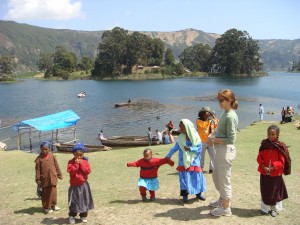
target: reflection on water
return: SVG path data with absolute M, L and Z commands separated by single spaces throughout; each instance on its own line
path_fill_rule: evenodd
M 3 126 L 8 126 L 30 118 L 34 118 L 70 109 L 76 112 L 81 118 L 77 125 L 77 136 L 83 142 L 91 144 L 99 144 L 97 137 L 99 130 L 103 128 L 105 137 L 120 135 L 147 135 L 147 129 L 150 125 L 154 131 L 156 129 L 163 130 L 167 121 L 172 120 L 177 127 L 180 120 L 186 118 L 195 122 L 198 112 L 203 106 L 208 106 L 214 110 L 219 117 L 222 113 L 216 100 L 216 94 L 221 89 L 228 88 L 234 91 L 239 101 L 239 107 L 237 111 L 239 118 L 239 127 L 243 128 L 258 119 L 258 104 L 263 103 L 266 112 L 275 112 L 264 116 L 266 120 L 280 120 L 280 114 L 282 106 L 292 105 L 295 109 L 300 102 L 299 95 L 300 74 L 278 73 L 271 73 L 269 77 L 255 78 L 195 78 L 164 80 L 128 81 L 90 81 L 86 80 L 70 81 L 51 81 L 29 80 L 13 84 L 0 84 L 1 103 L 0 108 L 0 117 Z M 0 133 L 0 141 L 12 137 L 6 143 L 9 148 L 16 148 L 17 143 L 16 134 L 10 129 L 2 129 Z M 135 104 L 129 107 L 114 108 L 115 103 L 127 101 L 130 97 Z M 77 98 L 77 94 L 81 91 L 87 92 L 87 98 Z M 288 81 L 289 86 L 285 85 Z M 66 137 L 58 137 L 63 139 Z

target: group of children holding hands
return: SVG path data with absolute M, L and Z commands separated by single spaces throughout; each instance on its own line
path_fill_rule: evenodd
M 176 170 L 179 172 L 180 192 L 183 202 L 188 202 L 188 195 L 195 195 L 199 200 L 206 201 L 202 193 L 206 191 L 206 185 L 205 180 L 201 166 L 201 157 L 202 143 L 199 135 L 192 122 L 186 119 L 182 119 L 179 125 L 181 132 L 175 145 L 166 156 L 165 158 L 154 158 L 150 148 L 146 148 L 143 152 L 143 157 L 135 162 L 127 163 L 127 167 L 140 167 L 140 177 L 138 180 L 138 186 L 142 201 L 147 201 L 147 191 L 149 191 L 151 201 L 155 201 L 155 191 L 159 189 L 158 172 L 159 167 L 166 164 L 174 167 L 174 162 L 170 159 L 174 153 L 178 152 L 178 166 Z M 281 174 L 287 175 L 291 173 L 291 161 L 288 150 L 285 144 L 279 141 L 279 126 L 271 125 L 267 131 L 267 139 L 262 141 L 257 158 L 258 165 L 258 171 L 260 172 L 261 214 L 270 215 L 274 217 L 282 208 L 282 200 L 288 198 L 286 187 Z M 88 180 L 88 176 L 91 172 L 91 168 L 87 159 L 84 155 L 85 149 L 84 144 L 78 143 L 73 147 L 73 158 L 68 162 L 67 171 L 70 175 L 70 185 L 68 193 L 69 219 L 70 225 L 75 223 L 74 217 L 79 213 L 82 222 L 86 223 L 87 219 L 88 211 L 94 208 L 93 200 Z M 40 145 L 41 153 L 35 161 L 36 165 L 36 183 L 43 188 L 42 197 L 42 206 L 46 213 L 61 209 L 57 205 L 57 180 L 62 178 L 62 174 L 55 157 L 50 152 L 50 142 L 44 142 Z

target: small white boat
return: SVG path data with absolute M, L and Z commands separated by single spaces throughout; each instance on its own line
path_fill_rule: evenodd
M 6 150 L 7 146 L 5 143 L 1 142 L 0 143 L 0 150 Z
M 80 98 L 82 98 L 86 97 L 87 93 L 86 95 L 86 92 L 81 92 L 79 93 L 78 93 L 77 97 Z

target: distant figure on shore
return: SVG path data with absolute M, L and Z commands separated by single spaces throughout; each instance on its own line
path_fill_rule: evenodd
M 130 98 L 129 97 L 128 102 L 130 104 L 132 102 Z
M 259 106 L 259 113 L 260 121 L 264 120 L 263 119 L 264 112 L 264 108 L 261 103 Z
M 162 143 L 162 133 L 158 131 L 160 130 L 156 129 L 156 137 L 159 142 Z
M 284 123 L 285 121 L 286 111 L 285 107 L 282 107 L 281 115 L 282 117 L 281 123 Z
M 294 113 L 292 112 L 294 111 L 292 107 L 288 106 L 287 105 L 285 117 L 285 122 L 292 122 L 293 120 Z
M 171 143 L 170 140 L 168 133 L 165 131 L 163 132 L 162 143 L 165 144 L 170 144 Z
M 172 121 L 169 121 L 168 125 L 167 123 L 166 126 L 168 129 L 170 133 L 174 128 L 174 123 L 173 125 Z
M 148 136 L 149 146 L 153 145 L 152 144 L 152 139 L 153 137 L 151 127 L 148 127 Z
M 101 130 L 98 135 L 98 138 L 101 140 L 108 140 L 104 137 L 103 130 Z

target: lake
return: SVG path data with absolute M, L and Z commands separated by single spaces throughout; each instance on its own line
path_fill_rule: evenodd
M 0 107 L 0 118 L 2 122 L 2 127 L 10 126 L 24 120 L 42 116 L 70 109 L 76 112 L 81 118 L 77 125 L 77 137 L 86 144 L 100 144 L 96 139 L 99 130 L 103 128 L 105 137 L 121 135 L 147 135 L 147 128 L 151 126 L 154 133 L 156 129 L 163 130 L 167 121 L 172 120 L 177 127 L 180 119 L 187 118 L 195 122 L 199 109 L 204 106 L 210 106 L 218 116 L 222 115 L 216 100 L 216 94 L 221 89 L 227 88 L 233 90 L 239 100 L 239 107 L 237 111 L 239 118 L 239 128 L 242 128 L 258 120 L 258 107 L 261 102 L 267 112 L 274 112 L 275 115 L 265 114 L 265 120 L 277 121 L 281 119 L 280 111 L 283 106 L 293 106 L 297 113 L 300 100 L 300 73 L 270 72 L 269 76 L 253 78 L 231 78 L 213 77 L 158 80 L 124 81 L 105 81 L 83 80 L 61 81 L 51 81 L 28 79 L 15 83 L 0 83 L 1 102 Z M 16 133 L 9 129 L 0 129 L 0 141 L 9 139 L 5 141 L 9 149 L 16 149 L 17 144 Z M 129 98 L 138 104 L 128 107 L 114 108 L 114 103 L 121 102 L 126 102 Z M 77 98 L 77 94 L 81 91 L 87 92 L 87 98 Z M 48 135 L 43 139 L 49 139 Z

